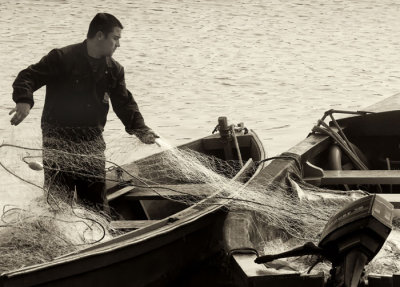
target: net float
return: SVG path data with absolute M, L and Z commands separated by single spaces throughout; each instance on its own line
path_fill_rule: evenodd
M 40 163 L 36 161 L 32 161 L 34 162 L 29 162 L 28 165 L 32 170 L 34 170 L 38 171 L 43 170 L 43 165 Z

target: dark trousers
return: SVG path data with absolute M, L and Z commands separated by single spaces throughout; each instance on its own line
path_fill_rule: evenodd
M 91 132 L 62 129 L 43 130 L 43 158 L 45 187 L 51 195 L 71 204 L 75 191 L 78 202 L 92 208 L 108 212 L 108 206 L 106 197 L 105 178 L 105 154 L 104 156 L 105 144 L 102 135 L 93 136 Z

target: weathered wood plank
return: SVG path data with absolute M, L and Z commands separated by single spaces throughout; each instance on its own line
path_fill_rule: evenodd
M 128 186 L 108 195 L 107 198 L 109 202 L 119 197 L 124 196 L 125 199 L 147 200 L 152 199 L 162 199 L 166 197 L 187 196 L 206 196 L 211 194 L 213 190 L 208 184 L 183 184 L 179 185 L 160 185 L 153 188 L 147 187 L 140 187 Z
M 183 184 L 179 185 L 160 185 L 159 187 L 152 189 L 153 188 L 137 187 L 131 188 L 130 191 L 124 194 L 124 198 L 129 199 L 139 200 L 162 199 L 170 197 L 174 197 L 193 196 L 205 197 L 212 194 L 215 190 L 208 184 Z
M 400 184 L 400 170 L 324 170 L 324 174 L 321 180 L 321 184 L 331 185 L 342 184 Z
M 288 150 L 289 153 L 293 153 L 301 156 L 302 160 L 306 161 L 314 156 L 317 155 L 326 149 L 332 142 L 332 141 L 329 137 L 325 135 L 313 134 L 303 140 Z
M 114 200 L 114 199 L 119 197 L 131 191 L 135 187 L 129 186 L 122 188 L 108 195 L 107 196 L 107 200 L 110 201 Z
M 159 220 L 121 220 L 119 221 L 111 221 L 110 225 L 111 229 L 138 229 L 147 226 L 156 222 L 159 222 Z
M 322 287 L 324 284 L 324 278 L 323 274 L 313 275 L 303 275 L 282 263 L 272 262 L 266 265 L 253 263 L 257 256 L 254 254 L 234 254 L 232 257 L 235 270 L 234 271 L 237 276 L 240 276 L 241 286 L 263 286 L 278 287 L 282 286 L 289 287 Z
M 203 139 L 203 146 L 205 150 L 225 149 L 224 148 L 225 144 L 221 138 L 207 138 Z M 248 135 L 243 135 L 237 136 L 238 143 L 240 147 L 240 148 L 249 147 L 250 147 L 253 136 L 250 134 L 246 134 Z

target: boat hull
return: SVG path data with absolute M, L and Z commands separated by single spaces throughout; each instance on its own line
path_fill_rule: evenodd
M 377 186 L 381 184 L 384 191 L 391 187 L 392 194 L 380 194 L 395 206 L 394 215 L 400 218 L 400 170 L 382 170 L 326 171 L 329 167 L 329 151 L 335 143 L 329 136 L 318 133 L 312 133 L 305 139 L 284 153 L 281 158 L 275 159 L 257 175 L 251 184 L 266 185 L 275 182 L 282 183 L 291 172 L 308 182 L 320 186 L 325 182 L 330 187 L 340 185 L 344 190 L 344 183 L 358 189 L 357 184 L 368 184 L 372 191 L 376 190 L 371 185 Z M 400 138 L 400 131 L 396 124 L 400 118 L 400 93 L 381 102 L 366 108 L 365 111 L 374 112 L 371 116 L 344 119 L 338 121 L 346 133 L 346 126 L 350 127 L 348 131 L 350 140 L 362 149 L 367 151 L 367 158 L 377 155 L 376 147 L 383 149 L 395 159 L 398 153 Z M 234 276 L 234 286 L 297 286 L 325 286 L 324 274 L 310 275 L 304 274 L 294 271 L 275 270 L 253 262 L 258 257 L 254 249 L 255 244 L 245 231 L 232 241 L 231 231 L 225 234 L 227 243 L 225 247 L 228 252 L 240 246 L 245 251 L 231 254 L 231 269 Z M 380 286 L 400 286 L 400 274 L 384 275 L 375 274 L 368 276 L 367 283 L 369 287 Z M 229 215 L 224 228 L 229 231 L 233 229 L 248 230 L 248 234 L 254 227 L 247 224 L 244 215 L 239 220 L 234 221 L 233 216 Z M 379 161 L 371 161 L 371 165 L 379 168 Z M 248 222 L 252 222 L 251 214 L 248 214 Z
M 0 276 L 0 287 L 19 286 L 158 286 L 176 285 L 183 271 L 213 255 L 222 249 L 222 228 L 226 214 L 223 208 L 225 201 L 215 204 L 214 194 L 199 203 L 136 230 L 132 231 L 103 243 L 98 244 L 75 253 L 64 256 L 47 263 L 31 266 L 10 272 L 4 273 Z M 258 162 L 266 156 L 260 140 L 254 132 L 250 130 L 249 134 L 238 135 L 239 146 L 243 149 L 244 160 L 251 159 Z M 208 155 L 223 156 L 223 143 L 219 140 L 217 135 L 213 135 L 181 146 L 203 153 L 208 149 Z M 262 169 L 262 164 L 257 168 L 253 168 L 252 174 L 244 174 L 248 165 L 246 164 L 232 180 L 250 182 L 254 175 Z M 207 205 L 207 200 L 212 200 L 214 204 Z M 115 183 L 110 189 L 116 190 Z

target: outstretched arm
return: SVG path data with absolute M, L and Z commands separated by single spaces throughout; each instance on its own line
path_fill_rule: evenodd
M 8 114 L 11 114 L 15 113 L 11 120 L 11 125 L 18 125 L 29 113 L 34 104 L 33 93 L 47 83 L 57 77 L 60 73 L 60 51 L 55 49 L 45 56 L 38 62 L 21 71 L 16 78 L 13 84 L 13 99 L 17 106 Z

